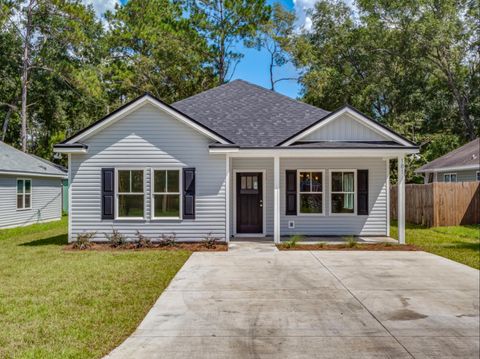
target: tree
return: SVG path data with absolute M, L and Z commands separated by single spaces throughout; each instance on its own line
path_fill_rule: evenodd
M 290 61 L 290 57 L 287 51 L 290 47 L 294 28 L 295 13 L 284 9 L 280 3 L 275 3 L 273 6 L 271 18 L 259 27 L 259 36 L 253 40 L 249 46 L 254 46 L 259 49 L 265 49 L 269 55 L 269 74 L 271 90 L 275 90 L 276 83 L 288 80 L 298 80 L 298 78 L 291 78 L 281 77 L 277 79 L 275 77 L 275 68 L 283 66 Z
M 222 84 L 228 80 L 228 76 L 232 76 L 235 70 L 236 65 L 243 55 L 235 51 L 235 47 L 239 41 L 247 41 L 252 39 L 256 36 L 260 26 L 268 21 L 271 9 L 264 0 L 188 0 L 187 13 L 190 15 L 192 23 L 195 27 L 206 39 L 211 48 L 213 54 L 212 59 L 215 68 L 215 72 L 218 77 L 218 83 Z
M 180 2 L 173 2 L 169 0 L 130 0 L 123 6 L 117 6 L 115 11 L 106 14 L 109 30 L 107 37 L 107 43 L 109 50 L 105 75 L 110 88 L 111 103 L 122 102 L 129 98 L 148 92 L 168 102 L 172 102 L 189 96 L 213 86 L 215 82 L 214 70 L 209 62 L 211 56 L 206 40 L 191 26 L 188 18 L 183 15 L 183 9 Z

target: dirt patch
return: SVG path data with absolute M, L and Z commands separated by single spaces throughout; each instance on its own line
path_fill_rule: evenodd
M 88 248 L 82 249 L 75 248 L 73 243 L 64 246 L 64 251 L 149 251 L 153 250 L 168 251 L 173 251 L 184 250 L 192 252 L 212 252 L 227 251 L 229 246 L 225 243 L 220 243 L 216 244 L 212 247 L 208 247 L 203 243 L 177 243 L 174 245 L 170 245 L 166 246 L 153 243 L 148 247 L 139 247 L 133 243 L 128 243 L 118 247 L 114 247 L 107 243 L 91 243 Z
M 366 243 L 358 243 L 353 247 L 351 247 L 346 244 L 298 244 L 292 247 L 288 247 L 288 244 L 282 244 L 277 245 L 278 250 L 331 250 L 354 251 L 359 251 L 357 250 L 366 251 L 415 251 L 422 250 L 417 247 L 413 245 L 405 245 L 382 243 L 364 244 Z

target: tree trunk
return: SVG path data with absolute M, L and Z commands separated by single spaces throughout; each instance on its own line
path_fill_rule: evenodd
M 275 91 L 275 84 L 273 72 L 274 64 L 274 54 L 271 54 L 271 57 L 269 67 L 269 73 L 270 77 L 271 89 L 273 91 Z
M 30 0 L 27 10 L 26 18 L 25 31 L 24 45 L 22 63 L 21 88 L 21 134 L 22 150 L 27 153 L 27 109 L 28 87 L 28 80 L 30 61 L 30 39 L 32 32 L 32 11 L 34 4 L 35 0 Z

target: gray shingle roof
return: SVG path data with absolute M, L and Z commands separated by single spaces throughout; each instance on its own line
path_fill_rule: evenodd
M 171 106 L 187 115 L 235 143 L 243 147 L 273 147 L 283 140 L 311 125 L 328 114 L 329 112 L 319 108 L 293 99 L 242 80 L 236 80 L 174 103 Z
M 46 160 L 33 155 L 27 154 L 15 148 L 0 141 L 0 172 L 5 173 L 9 172 L 16 173 L 20 173 L 41 175 L 50 176 L 48 175 L 61 176 L 66 176 L 65 172 L 61 170 L 58 166 Z
M 357 148 L 361 149 L 386 148 L 402 148 L 405 147 L 396 142 L 392 141 L 311 141 L 309 142 L 297 142 L 290 145 L 289 147 L 294 148 L 306 148 L 343 149 L 353 149 Z
M 457 149 L 450 152 L 445 155 L 434 160 L 417 169 L 417 172 L 424 172 L 432 170 L 438 170 L 444 168 L 452 168 L 465 166 L 476 165 L 480 167 L 480 137 L 474 140 Z

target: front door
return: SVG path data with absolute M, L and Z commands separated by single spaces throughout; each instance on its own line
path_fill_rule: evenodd
M 263 205 L 262 172 L 246 172 L 244 173 L 237 173 L 236 184 L 237 197 L 236 220 L 237 227 L 236 228 L 237 233 L 250 234 L 259 234 L 263 232 Z

